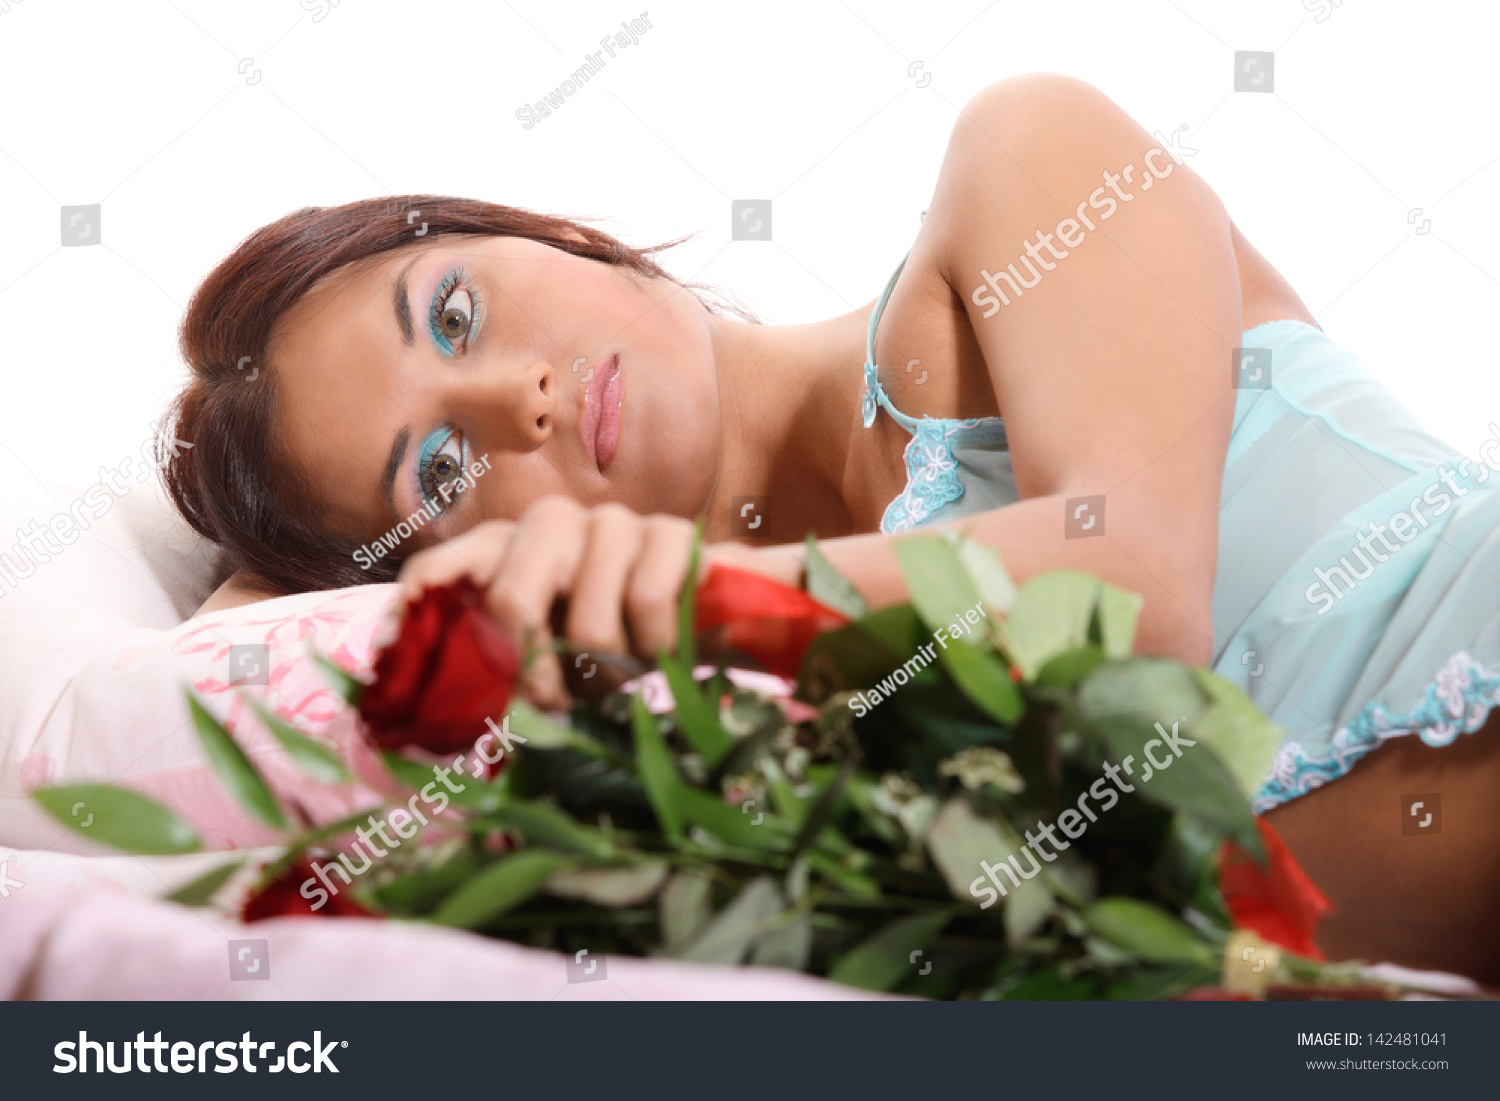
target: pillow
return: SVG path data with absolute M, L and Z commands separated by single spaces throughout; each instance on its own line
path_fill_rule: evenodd
M 114 481 L 126 491 L 55 487 L 0 508 L 0 532 L 17 532 L 17 543 L 0 547 L 0 784 L 0 845 L 94 853 L 103 849 L 57 824 L 26 795 L 32 788 L 50 783 L 119 783 L 164 802 L 189 819 L 208 848 L 240 847 L 269 841 L 271 832 L 241 811 L 213 774 L 190 721 L 183 691 L 190 685 L 228 727 L 286 805 L 308 822 L 332 821 L 376 800 L 370 789 L 382 773 L 357 734 L 355 723 L 311 658 L 315 649 L 360 675 L 368 672 L 397 588 L 389 584 L 290 596 L 187 619 L 228 574 L 220 555 L 180 521 L 156 485 Z M 308 779 L 249 711 L 243 692 L 348 758 L 367 783 L 325 785 Z

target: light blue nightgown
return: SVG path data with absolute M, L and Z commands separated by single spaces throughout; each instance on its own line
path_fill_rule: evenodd
M 1241 348 L 1262 350 L 1245 361 L 1222 483 L 1218 562 L 1212 609 L 1215 641 L 1211 669 L 1240 687 L 1287 733 L 1254 803 L 1262 812 L 1340 776 L 1384 740 L 1413 733 L 1437 747 L 1480 728 L 1500 696 L 1500 475 L 1428 434 L 1393 396 L 1324 332 L 1299 320 L 1278 320 L 1245 331 Z M 992 509 L 1018 500 L 1002 418 L 912 418 L 898 412 L 880 384 L 874 360 L 874 332 L 902 269 L 898 266 L 869 320 L 863 417 L 869 427 L 882 407 L 913 435 L 905 453 L 908 485 L 883 514 L 882 532 L 895 533 Z M 1485 459 L 1500 469 L 1500 441 Z

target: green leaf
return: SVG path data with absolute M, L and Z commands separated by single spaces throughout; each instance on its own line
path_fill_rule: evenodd
M 1104 650 L 1097 646 L 1090 645 L 1081 648 L 1064 651 L 1049 659 L 1037 673 L 1034 683 L 1038 686 L 1069 690 L 1073 688 L 1107 658 Z
M 620 908 L 638 905 L 654 896 L 668 877 L 669 867 L 666 861 L 656 860 L 628 867 L 566 870 L 558 873 L 548 880 L 546 887 L 548 893 L 560 897 L 582 900 L 605 908 Z
M 729 805 L 717 795 L 684 785 L 678 792 L 679 805 L 684 820 L 703 829 L 728 844 L 760 851 L 783 852 L 788 850 L 795 836 L 795 829 L 789 822 L 772 814 Z M 764 817 L 757 823 L 758 813 L 764 813 Z
M 665 836 L 674 844 L 681 843 L 683 822 L 683 796 L 688 791 L 681 778 L 655 718 L 647 708 L 642 698 L 637 696 L 632 699 L 632 724 L 635 741 L 637 771 Z
M 850 867 L 842 860 L 815 849 L 805 855 L 808 864 L 831 882 L 841 891 L 855 898 L 872 902 L 881 897 L 880 886 L 873 878 Z
M 194 693 L 189 690 L 188 701 L 194 726 L 210 763 L 219 779 L 241 805 L 273 828 L 286 828 L 287 822 L 279 805 L 262 777 L 221 723 L 201 704 Z
M 805 686 L 818 679 L 831 679 L 824 692 L 872 684 L 883 676 L 912 658 L 930 638 L 914 608 L 908 603 L 880 609 L 855 623 L 818 636 L 810 646 L 803 667 L 803 681 Z
M 201 843 L 192 828 L 172 811 L 151 799 L 127 789 L 104 785 L 70 784 L 32 789 L 31 796 L 56 820 L 83 837 L 127 852 L 150 855 L 168 855 L 198 851 Z
M 795 971 L 806 971 L 812 947 L 812 924 L 809 915 L 790 913 L 783 915 L 785 923 L 762 936 L 755 942 L 748 962 L 753 966 L 777 967 Z
M 670 955 L 687 943 L 705 926 L 712 916 L 711 904 L 713 880 L 708 871 L 701 867 L 689 867 L 673 875 L 658 897 L 658 917 L 664 947 Z
M 1223 694 L 1224 708 L 1199 741 L 1196 717 L 1203 717 L 1209 698 L 1190 667 L 1168 659 L 1136 658 L 1099 665 L 1080 685 L 1076 699 L 1086 723 L 1104 738 L 1112 762 L 1123 769 L 1126 757 L 1133 758 L 1131 771 L 1120 776 L 1144 797 L 1169 808 L 1187 812 L 1261 856 L 1263 848 L 1246 793 L 1239 779 L 1226 767 L 1211 741 L 1234 737 L 1236 709 L 1233 699 Z M 1175 729 L 1182 744 L 1179 756 L 1169 748 L 1161 732 Z M 1152 764 L 1147 749 L 1158 762 L 1171 761 L 1166 769 Z
M 1115 896 L 1099 900 L 1081 914 L 1084 924 L 1097 935 L 1139 959 L 1154 963 L 1185 963 L 1208 964 L 1214 960 L 1215 953 L 1188 925 L 1154 905 L 1132 898 Z
M 696 665 L 696 595 L 699 581 L 698 577 L 702 550 L 703 524 L 701 518 L 696 522 L 688 567 L 678 599 L 678 634 L 677 657 L 679 662 L 691 671 Z
M 1143 601 L 1143 596 L 1101 582 L 1097 618 L 1101 645 L 1107 657 L 1119 659 L 1131 656 L 1138 617 Z
M 513 700 L 509 705 L 503 725 L 511 734 L 514 742 L 543 750 L 569 749 L 597 758 L 609 757 L 609 751 L 596 740 L 574 726 L 558 722 L 522 700 Z
M 723 728 L 717 714 L 717 707 L 707 700 L 687 666 L 664 653 L 659 656 L 658 665 L 665 676 L 674 700 L 676 714 L 686 740 L 703 756 L 710 767 L 715 766 L 735 743 Z
M 989 546 L 950 531 L 958 556 L 981 599 L 989 611 L 1007 614 L 1011 611 L 1017 591 L 996 550 Z
M 914 954 L 927 948 L 951 916 L 945 910 L 901 918 L 889 923 L 838 959 L 827 976 L 832 981 L 866 990 L 885 991 L 895 988 L 904 978 L 916 976 L 921 964 L 912 960 Z
M 832 819 L 834 811 L 856 766 L 858 758 L 856 752 L 846 755 L 833 779 L 823 790 L 799 825 L 798 832 L 793 845 L 793 857 L 801 854 L 821 835 Z
M 1102 583 L 1094 576 L 1074 570 L 1055 570 L 1034 577 L 1019 588 L 1006 627 L 1008 645 L 1027 680 L 1033 680 L 1049 659 L 1066 651 L 1084 648 L 1089 642 L 1089 632 Z
M 1097 973 L 1091 972 L 1064 975 L 1061 966 L 1052 963 L 1026 975 L 1000 995 L 1000 1000 L 1011 1001 L 1042 1001 L 1093 1000 L 1098 998 L 1103 981 Z
M 328 783 L 346 782 L 351 778 L 342 760 L 333 752 L 275 715 L 242 690 L 241 696 L 297 764 L 313 778 Z
M 913 536 L 895 540 L 893 544 L 913 605 L 929 629 L 934 632 L 944 626 L 951 626 L 968 612 L 982 606 L 981 598 L 957 552 L 945 539 L 933 536 Z
M 1263 851 L 1248 800 L 1240 791 L 1233 777 L 1210 749 L 1202 744 L 1184 747 L 1181 757 L 1175 757 L 1155 728 L 1131 717 L 1114 717 L 1091 722 L 1091 727 L 1103 736 L 1110 758 L 1118 765 L 1120 782 L 1134 787 L 1136 794 L 1172 810 L 1186 812 L 1259 855 Z M 1157 768 L 1149 758 L 1171 762 L 1167 768 Z M 1191 741 L 1192 728 L 1188 727 L 1184 736 Z
M 737 965 L 759 938 L 779 928 L 785 903 L 779 887 L 770 876 L 761 876 L 747 885 L 726 908 L 710 921 L 693 941 L 676 954 L 676 958 L 692 962 Z
M 569 859 L 556 853 L 538 849 L 529 849 L 511 855 L 486 868 L 447 899 L 432 916 L 434 923 L 464 928 L 476 928 L 522 904 L 539 891 L 557 873 L 571 866 Z
M 199 907 L 207 905 L 218 891 L 244 864 L 244 859 L 237 859 L 216 867 L 165 896 L 166 900 L 190 907 Z
M 387 767 L 400 782 L 412 790 L 419 793 L 430 785 L 434 788 L 429 803 L 438 799 L 439 794 L 445 795 L 451 804 L 482 813 L 491 813 L 503 804 L 507 774 L 502 773 L 495 781 L 486 781 L 455 770 L 449 765 L 438 766 L 409 760 L 396 751 L 386 750 L 381 755 Z M 441 781 L 436 773 L 440 767 L 449 777 L 447 784 Z
M 1031 854 L 1021 858 L 1022 844 L 1006 824 L 977 816 L 963 796 L 949 798 L 930 826 L 924 842 L 955 899 L 979 907 L 981 897 L 969 891 L 971 886 L 987 885 L 992 892 L 999 890 L 981 870 L 982 861 L 994 867 L 1007 863 L 1014 854 L 1023 869 L 1040 862 Z M 997 877 L 1005 890 L 1004 899 L 1007 940 L 1016 945 L 1030 936 L 1052 911 L 1055 897 L 1043 876 L 1028 878 L 1003 872 Z
M 1189 671 L 1197 686 L 1209 700 L 1207 707 L 1192 722 L 1193 736 L 1211 747 L 1235 778 L 1243 794 L 1252 799 L 1269 774 L 1276 751 L 1286 733 L 1273 722 L 1234 684 L 1206 669 L 1193 667 Z
M 997 654 L 980 648 L 960 639 L 939 646 L 938 655 L 941 663 L 968 697 L 987 714 L 1006 725 L 1014 724 L 1026 707 L 1020 690 L 1011 678 L 1009 670 Z
M 868 604 L 851 582 L 838 571 L 819 549 L 815 535 L 809 532 L 806 540 L 804 564 L 807 594 L 814 599 L 852 620 L 859 620 L 869 613 Z
M 466 845 L 458 849 L 436 866 L 429 866 L 391 880 L 376 888 L 374 896 L 381 909 L 388 913 L 403 915 L 417 915 L 429 913 L 447 897 L 470 880 L 481 864 L 472 846 Z
M 326 678 L 337 694 L 351 707 L 358 707 L 364 686 L 362 682 L 323 655 L 313 652 L 312 656 L 315 662 L 322 670 Z
M 617 847 L 601 830 L 578 823 L 563 810 L 549 804 L 516 800 L 505 803 L 488 818 L 517 831 L 531 844 L 602 860 L 609 859 L 617 854 Z

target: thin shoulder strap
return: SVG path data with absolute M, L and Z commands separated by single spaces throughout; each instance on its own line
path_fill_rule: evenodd
M 879 321 L 909 257 L 908 253 L 891 277 L 871 314 L 867 330 L 867 353 L 865 365 L 865 390 L 862 403 L 863 422 L 866 428 L 873 425 L 877 412 L 877 407 L 885 409 L 897 423 L 913 434 L 917 432 L 918 420 L 902 413 L 896 409 L 879 381 L 878 369 L 874 361 L 874 344 Z
M 874 356 L 875 338 L 879 322 L 888 301 L 910 256 L 910 249 L 890 278 L 871 315 L 867 329 L 867 341 L 865 370 L 865 390 L 862 402 L 863 422 L 866 428 L 874 424 L 878 408 L 884 408 L 896 422 L 912 434 L 916 434 L 920 420 L 904 414 L 895 408 L 880 382 Z M 924 208 L 918 220 L 924 220 L 927 212 Z

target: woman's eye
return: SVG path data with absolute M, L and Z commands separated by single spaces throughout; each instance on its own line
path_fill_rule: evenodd
M 468 343 L 479 331 L 483 311 L 479 291 L 469 283 L 463 269 L 455 268 L 446 275 L 433 294 L 428 321 L 433 342 L 444 355 L 453 356 L 466 352 Z
M 448 298 L 440 315 L 438 326 L 444 337 L 451 342 L 461 342 L 468 334 L 472 326 L 473 312 L 473 304 L 471 294 L 466 290 L 458 289 Z
M 422 448 L 420 473 L 421 487 L 426 500 L 445 508 L 452 503 L 453 493 L 450 487 L 463 477 L 465 455 L 463 441 L 459 434 L 450 430 L 445 437 L 436 433 Z M 440 440 L 440 445 L 433 447 Z

